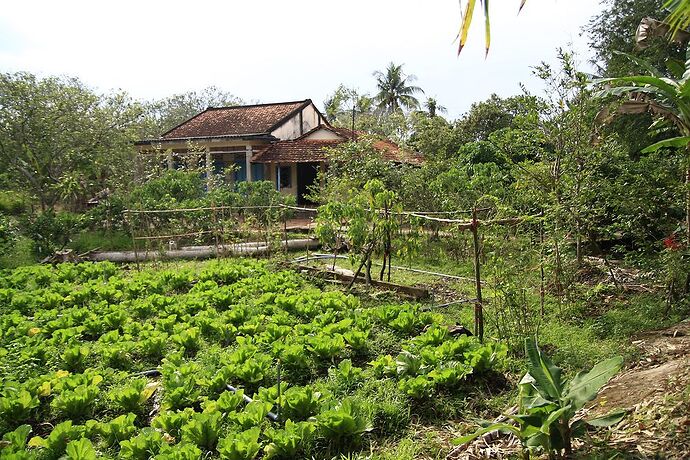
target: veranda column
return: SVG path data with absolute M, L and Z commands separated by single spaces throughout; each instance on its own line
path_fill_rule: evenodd
M 246 179 L 248 182 L 252 182 L 251 162 L 252 152 L 252 146 L 247 144 L 246 149 L 246 155 L 245 159 L 246 171 Z
M 210 190 L 213 185 L 213 166 L 212 155 L 209 148 L 207 146 L 205 153 L 205 167 L 206 171 L 207 189 Z

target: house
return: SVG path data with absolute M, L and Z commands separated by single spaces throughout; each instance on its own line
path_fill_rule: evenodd
M 227 182 L 270 180 L 281 193 L 295 195 L 298 204 L 309 204 L 306 195 L 309 187 L 315 183 L 319 171 L 327 167 L 327 149 L 348 141 L 360 135 L 351 131 L 332 127 L 310 99 L 300 101 L 215 108 L 211 107 L 164 133 L 160 138 L 143 140 L 135 143 L 142 154 L 158 151 L 168 151 L 168 168 L 175 168 L 176 160 L 190 150 L 190 145 L 194 144 L 194 151 L 205 151 L 207 168 L 220 174 L 234 164 L 233 172 L 224 176 Z M 389 140 L 376 140 L 374 146 L 384 158 L 399 163 L 421 164 L 423 160 L 419 154 L 405 151 Z

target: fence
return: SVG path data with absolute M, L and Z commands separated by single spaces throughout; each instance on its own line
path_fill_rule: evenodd
M 230 255 L 270 255 L 293 248 L 307 249 L 307 255 L 299 262 L 333 257 L 333 270 L 343 235 L 335 235 L 335 240 L 322 242 L 335 250 L 331 255 L 310 256 L 309 250 L 318 244 L 313 233 L 318 215 L 317 209 L 280 204 L 263 206 L 218 206 L 178 209 L 125 210 L 125 219 L 132 236 L 133 259 L 137 263 L 159 257 L 222 257 Z M 483 232 L 494 227 L 513 227 L 525 223 L 541 223 L 541 215 L 480 219 L 480 214 L 488 214 L 492 208 L 476 209 L 445 212 L 422 212 L 373 210 L 387 213 L 399 220 L 397 237 L 411 240 L 422 235 L 451 240 L 464 233 L 471 234 L 471 255 L 474 273 L 472 278 L 455 276 L 408 267 L 395 267 L 428 274 L 465 280 L 473 284 L 475 298 L 464 301 L 474 304 L 474 333 L 482 340 L 484 335 L 484 320 L 482 286 L 482 250 Z M 540 295 L 543 311 L 544 281 L 543 252 L 540 259 L 541 280 Z M 359 279 L 366 259 L 362 259 L 350 282 L 350 286 Z M 459 214 L 469 215 L 467 219 L 461 219 L 439 216 L 453 216 Z M 386 266 L 385 255 L 380 277 L 382 281 Z M 388 255 L 388 279 L 390 282 L 391 259 Z M 306 238 L 293 238 L 299 233 L 306 233 Z

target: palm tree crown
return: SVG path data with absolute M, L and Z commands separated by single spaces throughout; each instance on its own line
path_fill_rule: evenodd
M 419 100 L 413 95 L 424 92 L 420 87 L 408 84 L 417 79 L 412 75 L 406 75 L 402 69 L 402 65 L 396 65 L 391 62 L 384 72 L 379 71 L 373 72 L 377 82 L 377 88 L 378 92 L 375 98 L 379 110 L 386 113 L 393 113 L 397 111 L 415 109 L 419 107 Z

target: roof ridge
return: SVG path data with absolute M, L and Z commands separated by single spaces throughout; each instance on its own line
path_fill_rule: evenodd
M 233 109 L 244 108 L 259 107 L 280 105 L 303 104 L 312 100 L 308 98 L 303 100 L 288 101 L 282 102 L 263 103 L 240 105 L 236 105 L 216 107 L 210 106 L 203 111 L 216 110 Z

